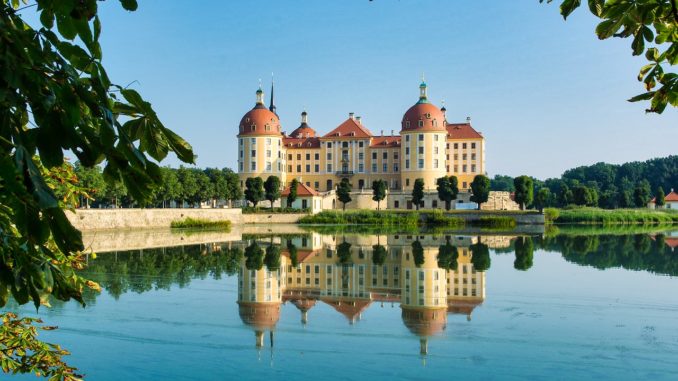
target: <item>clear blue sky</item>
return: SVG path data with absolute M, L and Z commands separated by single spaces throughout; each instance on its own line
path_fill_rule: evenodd
M 136 80 L 134 86 L 154 105 L 165 124 L 187 139 L 194 146 L 199 166 L 236 167 L 236 132 L 241 116 L 253 106 L 260 77 L 268 97 L 271 72 L 275 72 L 276 102 L 283 127 L 288 133 L 299 125 L 299 113 L 306 107 L 310 125 L 320 133 L 329 132 L 354 111 L 372 132 L 399 130 L 403 112 L 417 100 L 421 72 L 425 72 L 430 97 L 438 106 L 445 99 L 450 121 L 462 121 L 471 115 L 473 126 L 487 137 L 487 173 L 513 175 L 528 174 L 541 178 L 558 176 L 568 168 L 603 161 L 615 163 L 670 155 L 678 151 L 678 110 L 669 108 L 662 116 L 644 114 L 645 104 L 631 104 L 624 100 L 643 91 L 635 78 L 644 59 L 631 57 L 629 40 L 600 41 L 593 35 L 596 22 L 585 5 L 565 23 L 558 13 L 557 4 L 540 5 L 537 0 L 501 1 L 480 0 L 452 1 L 409 0 L 277 1 L 207 1 L 201 2 L 140 0 L 138 12 L 126 13 L 115 0 L 99 3 L 103 26 L 104 63 L 114 82 L 124 85 Z M 166 164 L 179 165 L 174 158 Z

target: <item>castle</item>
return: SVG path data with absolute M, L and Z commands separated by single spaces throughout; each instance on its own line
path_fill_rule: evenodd
M 378 179 L 386 181 L 391 199 L 387 204 L 389 208 L 412 207 L 405 197 L 411 193 L 415 180 L 420 178 L 424 180 L 424 188 L 429 193 L 435 192 L 437 179 L 444 176 L 456 175 L 460 192 L 468 192 L 474 177 L 479 174 L 485 174 L 485 138 L 471 126 L 469 118 L 465 123 L 448 123 L 445 107 L 439 108 L 428 100 L 427 85 L 423 80 L 419 87 L 419 100 L 404 113 L 399 133 L 374 135 L 361 121 L 361 117 L 350 113 L 347 119 L 322 137 L 309 125 L 308 114 L 304 111 L 301 115 L 301 124 L 288 135 L 283 130 L 275 109 L 272 86 L 269 108 L 264 105 L 264 94 L 261 88 L 256 91 L 256 105 L 243 116 L 239 124 L 238 141 L 238 172 L 243 190 L 247 178 L 260 176 L 263 180 L 272 175 L 279 177 L 282 185 L 287 185 L 295 178 L 310 192 L 331 192 L 343 178 L 348 178 L 355 191 L 370 190 L 373 182 Z M 437 207 L 437 202 L 433 196 L 428 207 Z M 400 200 L 395 195 L 403 196 Z

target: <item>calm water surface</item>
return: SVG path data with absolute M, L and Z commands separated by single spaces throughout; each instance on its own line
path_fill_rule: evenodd
M 52 309 L 41 309 L 37 314 L 60 329 L 43 334 L 46 340 L 60 343 L 73 352 L 70 361 L 92 380 L 144 380 L 261 379 L 265 377 L 284 379 L 320 378 L 337 379 L 444 379 L 520 380 L 525 379 L 678 380 L 678 256 L 678 234 L 593 234 L 586 232 L 548 236 L 484 236 L 449 234 L 356 235 L 352 234 L 246 235 L 235 241 L 105 253 L 90 261 L 88 276 L 102 283 L 103 293 L 88 295 L 87 307 L 54 301 Z M 18 308 L 23 314 L 35 315 L 35 309 L 25 306 Z

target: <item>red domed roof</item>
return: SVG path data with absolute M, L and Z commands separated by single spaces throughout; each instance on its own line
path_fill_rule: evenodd
M 432 336 L 440 333 L 444 331 L 446 327 L 447 320 L 446 307 L 434 308 L 426 308 L 408 307 L 402 306 L 402 318 L 405 325 L 411 332 L 419 336 Z
M 280 303 L 276 302 L 275 303 L 249 302 L 239 301 L 239 315 L 244 323 L 258 330 L 273 329 L 280 318 Z
M 289 136 L 293 138 L 301 138 L 314 137 L 317 135 L 316 134 L 315 130 L 310 127 L 307 123 L 302 123 L 299 127 L 292 131 Z
M 420 101 L 408 109 L 404 115 L 402 121 L 402 131 L 437 131 L 446 132 L 445 116 L 443 112 L 436 106 L 430 103 Z
M 266 108 L 265 108 L 263 104 L 257 104 L 254 108 L 245 114 L 241 120 L 239 126 L 239 135 L 243 136 L 254 135 L 282 135 L 280 123 L 278 117 L 272 112 Z

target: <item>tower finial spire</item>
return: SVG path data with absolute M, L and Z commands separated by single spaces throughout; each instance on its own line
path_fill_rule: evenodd
M 270 101 L 269 110 L 275 114 L 277 115 L 275 103 L 274 105 L 274 82 L 273 71 L 271 74 L 271 90 Z
M 420 89 L 420 95 L 418 104 L 419 103 L 428 103 L 427 96 L 427 86 L 424 80 L 424 75 L 422 72 L 422 81 L 419 87 Z

